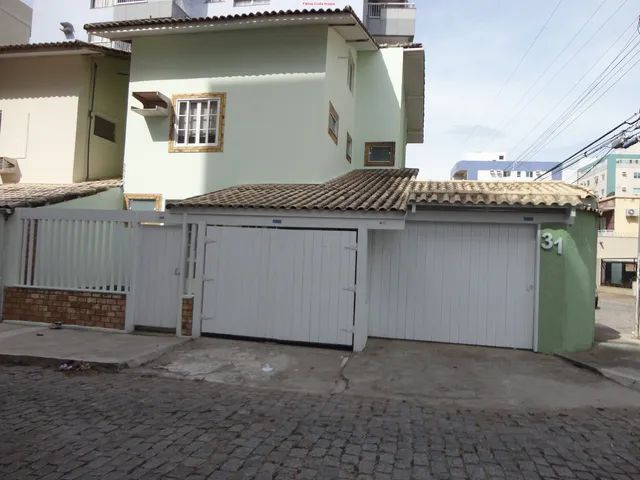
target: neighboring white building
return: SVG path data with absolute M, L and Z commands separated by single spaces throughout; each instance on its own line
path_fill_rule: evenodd
M 47 42 L 77 39 L 94 43 L 111 43 L 110 41 L 97 35 L 87 35 L 83 26 L 89 23 L 168 17 L 183 18 L 211 17 L 253 13 L 294 10 L 331 9 L 351 7 L 373 36 L 382 43 L 412 42 L 414 36 L 416 11 L 415 4 L 405 0 L 398 1 L 340 0 L 319 2 L 310 0 L 135 0 L 34 0 L 33 28 L 31 42 Z M 127 44 L 118 42 L 110 45 L 116 48 L 127 49 Z
M 507 160 L 506 152 L 472 152 L 464 154 L 463 160 L 456 163 L 451 170 L 451 178 L 455 180 L 505 181 L 533 181 L 549 170 L 557 165 L 557 162 L 520 162 L 514 165 L 512 161 Z M 552 175 L 545 177 L 546 180 L 562 180 L 561 172 L 553 172 Z
M 26 4 L 20 0 L 2 0 L 0 3 L 0 45 L 8 45 L 28 42 L 31 33 L 32 9 Z
M 62 42 L 50 44 L 26 44 L 0 47 L 0 173 L 1 183 L 48 183 L 63 184 L 121 176 L 124 140 L 129 64 L 129 54 L 122 51 L 109 49 L 81 42 Z

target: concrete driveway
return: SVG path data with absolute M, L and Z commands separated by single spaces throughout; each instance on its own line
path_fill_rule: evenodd
M 201 338 L 180 347 L 139 372 L 234 385 L 313 393 L 407 400 L 434 405 L 453 405 L 465 408 L 512 408 L 553 409 L 583 407 L 623 407 L 640 405 L 640 393 L 616 384 L 588 370 L 576 367 L 558 358 L 526 351 L 419 342 L 370 339 L 364 352 L 356 354 L 347 351 L 266 343 L 207 338 Z

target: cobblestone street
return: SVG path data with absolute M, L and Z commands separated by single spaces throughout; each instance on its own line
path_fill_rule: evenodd
M 0 371 L 0 479 L 114 479 L 163 478 L 189 479 L 280 478 L 318 478 L 469 479 L 492 478 L 519 479 L 640 479 L 640 405 L 638 409 L 586 409 L 548 412 L 461 410 L 415 405 L 399 401 L 371 400 L 345 395 L 323 396 L 232 387 L 202 382 L 142 377 L 133 373 L 109 374 L 86 373 L 64 374 L 48 369 L 1 366 Z

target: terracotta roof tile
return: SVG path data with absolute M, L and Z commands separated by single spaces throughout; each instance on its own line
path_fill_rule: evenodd
M 130 56 L 129 52 L 77 40 L 72 41 L 33 43 L 4 45 L 0 46 L 0 55 L 6 54 L 27 53 L 40 53 L 53 52 L 65 50 L 91 50 L 97 53 L 102 53 L 115 56 L 126 57 Z
M 235 186 L 176 202 L 167 202 L 167 208 L 183 207 L 222 208 L 242 208 L 306 210 L 359 211 L 405 211 L 411 182 L 417 175 L 418 169 L 362 169 L 355 170 L 322 184 L 260 184 Z
M 69 184 L 47 184 L 25 183 L 4 184 L 0 185 L 0 208 L 9 209 L 14 209 L 20 207 L 37 207 L 49 204 L 59 203 L 77 198 L 93 195 L 112 188 L 121 187 L 123 182 L 119 179 L 93 181 Z
M 408 202 L 420 204 L 455 205 L 498 205 L 521 206 L 566 206 L 592 208 L 596 208 L 596 199 L 592 192 L 584 188 L 557 181 L 531 182 L 506 182 L 460 181 L 453 180 L 449 181 L 417 181 L 413 182 Z

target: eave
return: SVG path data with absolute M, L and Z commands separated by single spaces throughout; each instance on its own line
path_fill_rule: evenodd
M 289 26 L 300 26 L 325 25 L 334 28 L 354 49 L 372 51 L 380 48 L 360 20 L 350 7 L 340 10 L 302 10 L 271 12 L 215 17 L 207 17 L 180 19 L 162 18 L 88 24 L 83 27 L 90 33 L 114 40 L 130 41 L 134 38 L 163 35 L 184 34 L 272 28 L 279 28 Z

